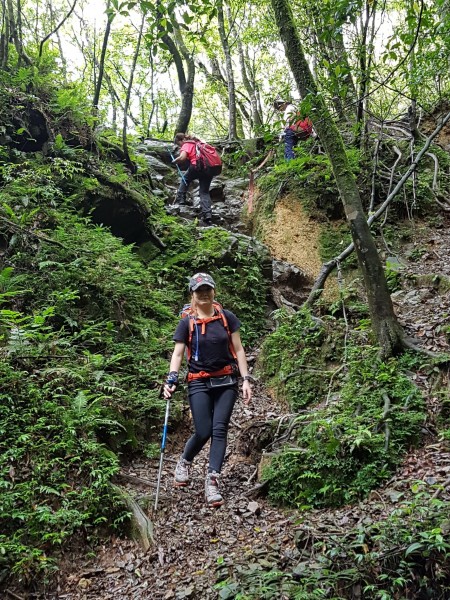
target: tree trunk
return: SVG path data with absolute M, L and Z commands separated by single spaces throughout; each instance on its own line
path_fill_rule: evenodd
M 262 119 L 258 109 L 258 103 L 257 90 L 254 81 L 250 81 L 247 71 L 246 63 L 243 46 L 241 40 L 238 38 L 238 47 L 242 81 L 250 99 L 251 105 L 251 118 L 250 125 L 252 133 L 257 133 L 260 131 L 262 123 Z
M 217 59 L 213 57 L 211 60 L 211 73 L 202 62 L 197 63 L 208 82 L 210 82 L 221 101 L 228 110 L 229 106 L 229 101 L 227 81 L 221 72 Z M 236 120 L 236 128 L 239 136 L 243 138 L 245 137 L 244 126 L 244 121 L 251 126 L 251 117 L 246 108 L 245 103 L 236 99 L 237 103 Z M 211 115 L 219 127 L 219 130 L 225 126 L 224 122 L 215 115 Z
M 419 134 L 417 126 L 417 107 L 418 87 L 415 82 L 416 72 L 416 46 L 413 46 L 410 51 L 409 64 L 409 87 L 411 99 L 411 103 L 408 109 L 408 117 L 411 133 L 415 141 L 419 139 Z M 408 20 L 408 32 L 411 37 L 414 35 L 414 31 L 417 23 L 410 18 Z M 410 17 L 414 17 L 414 2 L 411 0 L 409 7 L 409 13 Z
M 180 90 L 182 97 L 181 107 L 176 127 L 175 133 L 180 132 L 186 133 L 188 129 L 192 114 L 194 93 L 195 65 L 193 58 L 189 57 L 187 61 L 187 68 L 188 74 L 187 79 L 184 85 Z
M 98 76 L 95 87 L 94 97 L 92 102 L 92 106 L 96 111 L 98 107 L 103 80 L 105 66 L 105 62 L 107 47 L 111 29 L 111 25 L 114 18 L 113 14 L 108 12 L 111 2 L 108 0 L 106 9 L 107 13 L 107 22 L 103 38 L 102 47 L 99 65 L 99 69 Z
M 126 162 L 132 173 L 136 173 L 136 166 L 131 159 L 129 153 L 127 137 L 127 116 L 130 103 L 134 75 L 139 54 L 145 20 L 145 13 L 143 13 L 136 47 L 130 72 L 130 75 L 127 92 L 124 105 L 124 112 L 123 123 L 122 140 L 123 150 L 126 158 Z
M 167 47 L 173 58 L 176 67 L 180 92 L 182 101 L 176 127 L 174 134 L 181 132 L 186 133 L 192 114 L 194 90 L 195 72 L 195 63 L 193 57 L 188 51 L 185 45 L 179 30 L 175 27 L 174 32 L 176 43 L 160 25 L 157 26 L 161 34 L 161 38 Z M 183 62 L 184 58 L 187 68 L 187 78 Z
M 314 113 L 314 125 L 330 161 L 355 246 L 359 266 L 363 276 L 373 328 L 383 356 L 387 357 L 403 349 L 403 331 L 395 316 L 382 265 L 364 213 L 358 188 L 350 167 L 343 142 L 338 130 L 321 95 L 318 90 L 305 56 L 289 5 L 289 0 L 271 0 L 281 39 L 284 45 L 287 57 L 300 93 L 303 97 L 310 95 Z
M 1 23 L 0 46 L 0 70 L 6 70 L 8 62 L 9 50 L 9 40 L 10 36 L 9 29 L 9 24 L 7 8 L 6 4 L 6 0 L 1 0 Z
M 19 67 L 22 61 L 28 66 L 32 66 L 32 61 L 28 56 L 23 47 L 20 31 L 17 24 L 21 21 L 20 14 L 21 10 L 19 2 L 18 4 L 17 13 L 18 11 L 17 21 L 14 12 L 14 8 L 12 0 L 7 0 L 7 4 L 9 39 L 13 40 L 19 59 Z
M 339 95 L 343 90 L 342 99 L 345 113 L 350 116 L 350 121 L 354 124 L 356 117 L 357 94 L 350 67 L 347 50 L 346 50 L 342 33 L 338 31 L 332 43 L 332 47 L 335 61 L 339 64 L 344 66 L 345 71 L 345 75 L 343 78 L 344 90 L 339 89 Z
M 118 131 L 117 130 L 117 104 L 122 108 L 121 102 L 119 97 L 115 89 L 111 79 L 109 76 L 107 71 L 105 69 L 104 74 L 104 78 L 107 85 L 111 103 L 111 109 L 112 113 L 111 118 L 111 125 L 114 132 Z
M 223 7 L 223 0 L 217 0 L 217 10 L 218 26 L 222 47 L 225 57 L 228 93 L 229 123 L 229 131 L 228 135 L 229 139 L 237 139 L 236 114 L 236 97 L 234 76 L 230 49 L 227 35 L 225 29 L 225 21 Z
M 359 56 L 360 80 L 357 109 L 358 136 L 357 140 L 364 148 L 367 138 L 367 110 L 371 68 L 373 51 L 373 41 L 375 32 L 374 23 L 377 4 L 376 0 L 372 1 L 366 0 L 364 8 L 364 13 L 361 17 L 361 39 L 359 45 Z M 368 37 L 370 24 L 372 20 L 372 25 L 369 40 Z
M 312 1 L 308 7 L 313 24 L 313 28 L 315 41 L 323 58 L 325 58 L 328 65 L 326 68 L 326 76 L 328 83 L 327 87 L 332 90 L 332 94 L 331 99 L 335 113 L 340 123 L 350 125 L 354 124 L 356 117 L 356 105 L 349 110 L 345 105 L 346 99 L 346 91 L 352 92 L 352 87 L 354 92 L 353 100 L 356 100 L 356 91 L 354 87 L 347 55 L 345 48 L 342 34 L 338 30 L 338 23 L 333 28 L 332 35 L 324 36 L 324 32 L 330 27 L 327 22 L 327 18 L 322 9 L 316 2 Z M 344 81 L 340 75 L 337 75 L 335 69 L 337 65 L 343 65 L 347 74 Z M 342 82 L 344 82 L 347 90 L 343 90 Z

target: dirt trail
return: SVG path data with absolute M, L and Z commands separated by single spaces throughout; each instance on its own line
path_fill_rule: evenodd
M 95 557 L 83 560 L 69 556 L 61 574 L 58 593 L 40 597 L 76 600 L 87 599 L 106 600 L 191 598 L 204 600 L 218 598 L 218 591 L 214 589 L 217 573 L 223 562 L 235 564 L 273 561 L 274 568 L 284 556 L 288 559 L 294 550 L 293 527 L 297 515 L 292 512 L 276 509 L 254 492 L 247 495 L 257 484 L 256 472 L 258 457 L 254 452 L 247 456 L 249 446 L 255 444 L 243 432 L 251 422 L 255 424 L 254 433 L 258 435 L 258 422 L 276 419 L 279 415 L 272 401 L 256 383 L 254 397 L 249 407 L 245 407 L 240 399 L 235 408 L 230 429 L 228 449 L 222 475 L 222 488 L 226 503 L 214 511 L 205 506 L 203 490 L 207 459 L 206 449 L 196 458 L 192 471 L 192 483 L 186 488 L 174 488 L 173 483 L 173 471 L 184 442 L 189 434 L 190 424 L 187 411 L 180 429 L 169 431 L 168 444 L 163 471 L 159 508 L 156 515 L 151 515 L 159 460 L 142 460 L 123 468 L 123 474 L 142 480 L 126 487 L 138 498 L 145 498 L 149 503 L 148 513 L 154 520 L 155 546 L 145 553 L 135 542 L 115 538 L 110 544 L 97 549 Z

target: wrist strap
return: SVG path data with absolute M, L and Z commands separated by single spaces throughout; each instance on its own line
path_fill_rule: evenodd
M 178 384 L 178 372 L 174 371 L 171 371 L 168 375 L 166 380 L 166 384 L 170 386 L 174 386 L 173 385 L 177 386 Z

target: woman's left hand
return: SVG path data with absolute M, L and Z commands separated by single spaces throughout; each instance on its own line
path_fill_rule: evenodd
M 247 405 L 250 403 L 252 396 L 252 390 L 251 385 L 249 380 L 244 380 L 242 385 L 243 397 L 244 404 Z

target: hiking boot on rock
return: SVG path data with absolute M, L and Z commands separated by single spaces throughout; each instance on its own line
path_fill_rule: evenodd
M 181 456 L 175 468 L 174 479 L 174 486 L 184 486 L 188 485 L 189 481 L 189 468 L 191 464 L 190 462 L 186 460 Z
M 191 206 L 192 204 L 191 200 L 188 197 L 186 193 L 177 193 L 176 200 L 176 202 L 180 205 L 187 206 Z
M 214 471 L 207 474 L 205 482 L 205 493 L 206 501 L 209 507 L 216 507 L 221 506 L 224 502 L 223 498 L 219 491 L 218 480 L 220 475 Z

